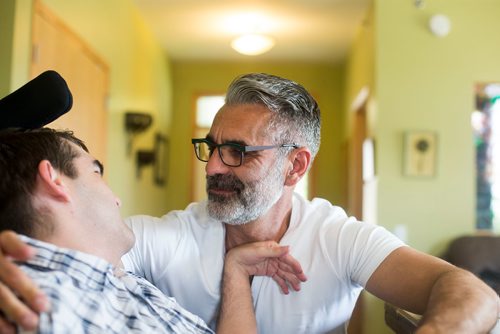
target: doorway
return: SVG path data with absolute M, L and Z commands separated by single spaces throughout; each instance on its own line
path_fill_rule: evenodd
M 374 164 L 373 157 L 373 141 L 368 140 L 367 127 L 367 113 L 368 89 L 364 87 L 359 93 L 351 109 L 353 114 L 352 118 L 351 137 L 348 144 L 348 214 L 354 216 L 359 220 L 366 219 L 364 209 L 367 204 L 365 200 L 365 190 L 368 185 L 368 174 L 373 173 Z M 364 291 L 362 292 L 358 299 L 351 318 L 348 329 L 348 334 L 363 334 Z M 371 155 L 366 153 L 371 151 Z

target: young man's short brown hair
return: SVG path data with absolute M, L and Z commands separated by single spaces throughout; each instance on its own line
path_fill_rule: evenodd
M 33 206 L 32 197 L 35 186 L 39 163 L 44 160 L 48 160 L 56 170 L 69 177 L 76 178 L 78 174 L 72 161 L 78 156 L 78 152 L 74 149 L 70 143 L 75 144 L 88 152 L 84 143 L 73 135 L 71 131 L 58 131 L 47 128 L 23 131 L 17 130 L 0 130 L 0 231 L 8 229 L 34 238 L 40 232 L 52 229 L 49 223 L 44 222 L 42 210 L 38 210 Z

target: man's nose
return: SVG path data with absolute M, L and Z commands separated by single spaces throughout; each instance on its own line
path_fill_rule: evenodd
M 120 207 L 122 206 L 122 203 L 119 197 L 116 197 L 115 200 L 117 206 Z
M 216 148 L 213 152 L 208 161 L 205 168 L 207 176 L 208 175 L 225 174 L 228 172 L 229 168 L 228 166 L 224 164 L 220 156 L 219 149 L 220 148 Z

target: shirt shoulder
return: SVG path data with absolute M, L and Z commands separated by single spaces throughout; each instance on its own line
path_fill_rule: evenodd
M 354 281 L 364 286 L 371 275 L 384 259 L 394 250 L 405 245 L 402 241 L 396 237 L 382 226 L 357 220 L 356 218 L 346 214 L 345 210 L 340 207 L 332 205 L 329 201 L 318 198 L 308 201 L 297 195 L 294 199 L 292 215 L 296 231 L 293 233 L 303 239 L 299 244 L 306 244 L 315 246 L 308 246 L 306 250 L 321 253 L 326 262 L 339 278 L 348 281 Z

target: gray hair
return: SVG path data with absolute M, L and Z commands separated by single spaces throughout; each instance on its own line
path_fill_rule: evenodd
M 319 149 L 320 143 L 320 110 L 317 103 L 304 87 L 293 81 L 276 76 L 262 73 L 253 73 L 237 77 L 229 86 L 225 101 L 226 105 L 245 104 L 259 104 L 263 105 L 273 113 L 268 129 L 267 129 L 277 144 L 290 143 L 296 143 L 302 146 L 306 146 L 312 153 L 311 163 Z

